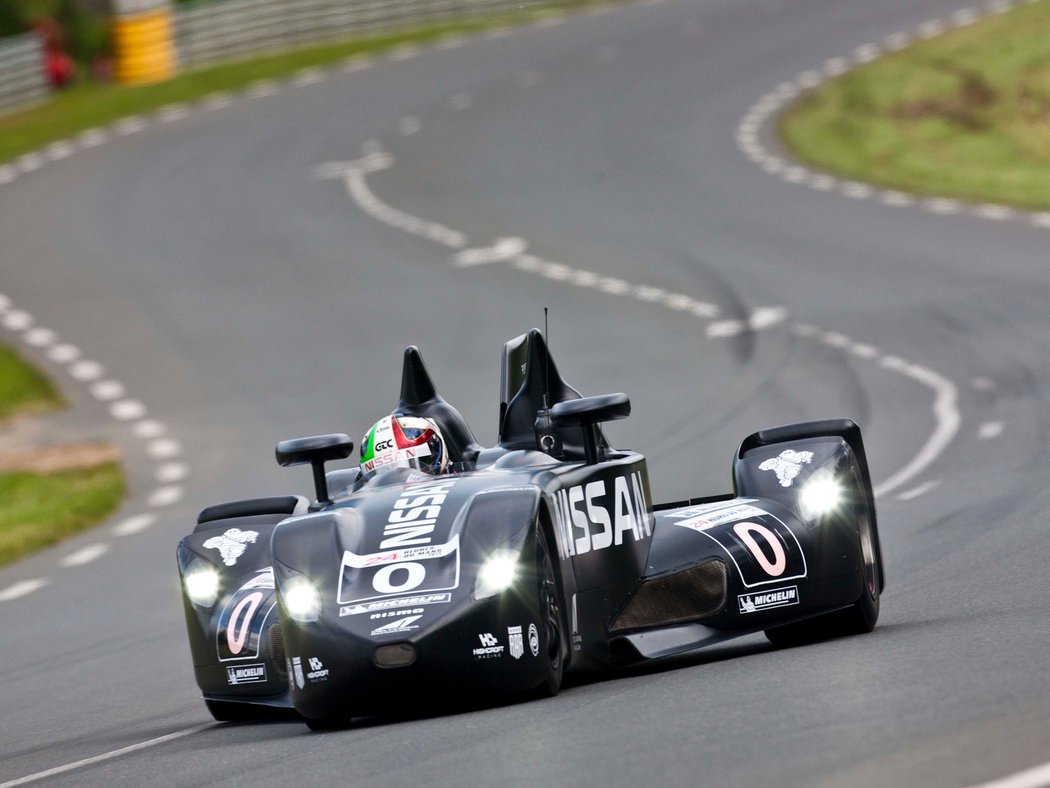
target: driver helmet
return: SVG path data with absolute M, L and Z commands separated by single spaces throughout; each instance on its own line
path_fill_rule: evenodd
M 393 414 L 378 421 L 365 435 L 361 444 L 361 468 L 363 473 L 369 473 L 385 467 L 409 467 L 430 475 L 437 475 L 447 472 L 449 463 L 445 442 L 437 425 L 431 419 L 400 414 Z

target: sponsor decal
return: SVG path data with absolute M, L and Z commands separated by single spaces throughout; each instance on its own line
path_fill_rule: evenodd
M 244 531 L 232 527 L 220 536 L 211 537 L 203 543 L 203 548 L 218 550 L 226 566 L 234 566 L 239 558 L 245 551 L 249 543 L 255 543 L 259 534 L 255 531 Z
M 390 634 L 402 634 L 420 628 L 414 622 L 421 618 L 419 614 L 398 619 L 371 631 L 371 636 L 385 635 Z
M 528 639 L 531 652 L 534 657 L 538 656 L 540 647 L 537 627 L 534 623 L 530 623 L 528 630 Z
M 722 523 L 745 519 L 751 517 L 760 517 L 769 513 L 749 504 L 735 504 L 727 506 L 677 521 L 676 525 L 702 531 Z
M 451 599 L 451 593 L 439 593 L 414 596 L 396 599 L 387 599 L 370 602 L 365 604 L 351 605 L 340 607 L 339 617 L 368 613 L 402 607 L 425 605 L 440 603 L 449 603 Z
M 300 657 L 294 657 L 291 659 L 292 665 L 292 671 L 294 675 L 296 685 L 299 689 L 303 689 L 305 685 L 305 681 L 304 674 Z
M 387 451 L 361 464 L 363 472 L 369 472 L 389 465 L 394 466 L 405 466 L 407 460 L 423 457 L 429 457 L 432 453 L 430 448 L 426 443 L 418 446 L 405 447 L 394 452 Z M 377 445 L 377 451 L 381 446 L 389 449 L 388 442 L 384 441 Z
M 313 683 L 326 681 L 330 672 L 326 669 L 323 664 L 317 657 L 312 657 L 308 659 L 309 670 L 304 677 Z
M 582 651 L 582 636 L 579 630 L 579 624 L 577 608 L 577 595 L 574 593 L 572 597 L 571 610 L 571 636 L 573 647 L 573 651 Z M 538 653 L 538 642 L 537 649 L 533 654 Z
M 789 449 L 781 452 L 779 457 L 768 459 L 759 465 L 759 469 L 765 471 L 774 471 L 782 487 L 790 487 L 793 481 L 799 474 L 803 464 L 809 464 L 813 458 L 813 453 L 807 451 L 799 452 Z
M 717 501 L 683 508 L 661 513 L 659 516 L 674 519 L 699 516 L 723 509 L 727 507 L 743 504 L 755 503 L 757 499 L 749 498 L 734 498 L 736 499 Z
M 517 660 L 523 656 L 524 652 L 524 647 L 522 630 L 521 626 L 508 627 L 508 640 L 510 656 Z
M 497 638 L 490 633 L 483 633 L 478 636 L 482 647 L 473 649 L 473 654 L 476 659 L 483 659 L 496 658 L 501 656 L 505 648 L 504 646 L 498 644 Z
M 343 554 L 337 600 L 340 605 L 350 606 L 380 597 L 449 590 L 459 586 L 459 539 L 457 535 L 444 545 L 430 545 L 444 501 L 457 480 L 452 479 L 411 486 L 395 501 L 383 531 L 378 553 L 360 556 L 346 550 Z M 437 577 L 428 582 L 428 571 Z
M 373 620 L 378 619 L 387 618 L 412 614 L 420 614 L 424 612 L 424 608 L 416 608 L 414 609 L 402 609 L 394 611 L 389 611 L 372 614 L 368 617 Z
M 250 683 L 261 683 L 267 680 L 266 668 L 265 664 L 256 664 L 232 666 L 227 667 L 227 676 L 228 684 L 232 686 Z
M 738 595 L 739 610 L 740 614 L 757 612 L 762 610 L 799 604 L 797 585 L 781 588 L 764 590 L 759 592 Z
M 556 540 L 560 557 L 564 558 L 621 545 L 630 540 L 641 541 L 651 535 L 651 526 L 641 472 L 613 477 L 611 490 L 606 481 L 601 479 L 559 491 L 553 497 Z

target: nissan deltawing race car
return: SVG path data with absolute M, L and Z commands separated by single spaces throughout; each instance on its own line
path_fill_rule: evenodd
M 654 505 L 643 455 L 611 447 L 599 425 L 629 416 L 630 404 L 625 394 L 584 397 L 563 381 L 537 329 L 507 343 L 503 348 L 498 442 L 488 449 L 479 445 L 461 415 L 438 394 L 416 347 L 405 350 L 400 401 L 392 413 L 431 421 L 443 435 L 451 471 L 438 476 L 372 461 L 325 473 L 325 462 L 350 456 L 353 444 L 342 433 L 284 441 L 275 450 L 280 465 L 311 464 L 317 497 L 271 497 L 220 504 L 202 510 L 194 532 L 180 541 L 177 554 L 195 675 L 209 710 L 219 720 L 250 719 L 292 706 L 314 729 L 434 696 L 435 687 L 462 697 L 483 693 L 556 694 L 566 672 L 594 671 L 685 652 L 760 631 L 776 644 L 792 644 L 873 630 L 884 579 L 871 483 L 860 430 L 851 420 L 813 421 L 758 432 L 743 440 L 732 466 L 735 493 Z

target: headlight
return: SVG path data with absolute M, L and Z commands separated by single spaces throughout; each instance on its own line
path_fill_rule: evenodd
M 475 586 L 474 599 L 482 599 L 492 596 L 509 588 L 517 577 L 518 553 L 510 551 L 498 551 L 487 558 L 480 568 Z
M 800 513 L 805 520 L 814 520 L 838 509 L 842 500 L 842 487 L 829 469 L 821 469 L 812 475 L 803 485 L 799 493 L 798 501 Z
M 213 567 L 198 559 L 188 567 L 183 577 L 183 583 L 187 596 L 195 605 L 206 608 L 213 606 L 218 598 L 220 579 L 218 571 Z
M 318 621 L 322 607 L 320 594 L 312 582 L 305 577 L 298 575 L 292 577 L 286 582 L 281 585 L 280 591 L 285 610 L 292 619 L 299 623 L 309 623 Z

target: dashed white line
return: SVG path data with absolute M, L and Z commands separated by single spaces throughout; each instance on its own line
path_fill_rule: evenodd
M 147 446 L 147 450 L 150 455 L 157 459 L 169 459 L 178 456 L 181 451 L 181 447 L 179 443 L 173 439 L 163 438 L 152 440 Z
M 414 116 L 407 116 L 400 119 L 397 125 L 398 133 L 404 136 L 410 136 L 416 134 L 421 130 L 422 126 L 420 119 Z
M 131 116 L 118 121 L 113 125 L 113 129 L 116 134 L 120 136 L 128 136 L 145 130 L 149 124 L 144 118 L 137 116 Z
M 294 87 L 306 87 L 318 84 L 324 81 L 326 77 L 326 73 L 320 68 L 312 67 L 301 70 L 292 76 L 291 83 Z
M 168 506 L 178 502 L 183 496 L 185 491 L 181 486 L 175 485 L 171 485 L 158 488 L 148 496 L 147 501 L 148 506 L 155 508 Z
M 80 382 L 88 382 L 96 380 L 104 375 L 105 371 L 103 366 L 97 362 L 90 360 L 82 360 L 73 364 L 69 369 L 70 375 Z
M 77 144 L 81 147 L 87 149 L 98 147 L 106 143 L 109 139 L 109 135 L 106 130 L 99 128 L 95 128 L 84 131 L 77 136 Z
M 174 104 L 160 108 L 155 114 L 157 121 L 161 123 L 169 123 L 184 119 L 190 115 L 189 108 L 181 104 Z
M 61 559 L 60 564 L 63 568 L 69 568 L 84 565 L 93 561 L 105 554 L 109 550 L 109 546 L 104 543 L 98 543 L 89 545 L 74 552 Z
M 387 59 L 392 62 L 400 62 L 412 59 L 418 56 L 422 51 L 420 47 L 413 45 L 407 45 L 396 48 L 388 54 Z
M 118 399 L 124 396 L 125 390 L 123 384 L 115 380 L 104 380 L 93 385 L 90 389 L 92 396 L 101 401 L 109 401 Z
M 165 434 L 166 428 L 163 423 L 155 420 L 148 419 L 140 422 L 134 425 L 133 430 L 137 437 L 145 439 L 157 438 Z
M 37 327 L 26 332 L 23 338 L 26 343 L 33 347 L 40 348 L 46 347 L 53 344 L 57 339 L 57 333 L 47 328 Z
M 35 321 L 32 315 L 22 310 L 13 310 L 5 313 L 0 321 L 5 328 L 14 331 L 24 331 L 32 326 Z
M 25 596 L 34 592 L 47 585 L 50 581 L 46 578 L 36 578 L 17 582 L 0 591 L 0 602 L 10 601 Z
M 68 343 L 56 344 L 48 350 L 46 354 L 48 358 L 57 363 L 64 364 L 71 363 L 79 359 L 82 354 L 81 350 L 74 345 Z
M 113 403 L 110 409 L 111 415 L 116 419 L 122 421 L 131 421 L 140 419 L 146 415 L 147 410 L 144 404 L 136 400 L 127 399 Z
M 156 523 L 157 517 L 152 514 L 147 513 L 130 517 L 123 520 L 114 526 L 113 530 L 113 534 L 117 536 L 127 536 L 141 533 Z
M 155 477 L 157 481 L 163 484 L 169 484 L 184 480 L 188 474 L 188 469 L 185 464 L 176 462 L 171 462 L 158 466 L 155 472 Z

